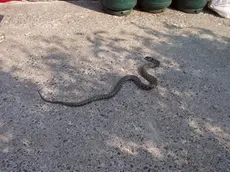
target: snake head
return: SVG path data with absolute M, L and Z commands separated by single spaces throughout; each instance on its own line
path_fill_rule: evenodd
M 145 59 L 145 60 L 149 62 L 154 63 L 156 66 L 157 68 L 160 64 L 160 62 L 154 58 L 149 56 L 147 56 L 143 58 Z
M 144 60 L 151 62 L 153 59 L 153 57 L 147 56 L 143 58 L 146 59 Z

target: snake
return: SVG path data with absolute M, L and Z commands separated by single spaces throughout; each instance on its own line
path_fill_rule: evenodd
M 143 83 L 139 77 L 135 75 L 128 75 L 124 76 L 118 80 L 114 87 L 111 88 L 110 92 L 103 94 L 95 95 L 89 98 L 82 101 L 76 102 L 68 102 L 62 101 L 50 100 L 46 98 L 38 91 L 39 94 L 42 100 L 48 103 L 57 104 L 70 107 L 80 107 L 91 103 L 96 101 L 109 99 L 113 97 L 120 91 L 122 87 L 126 82 L 131 81 L 139 88 L 143 90 L 151 90 L 155 88 L 158 84 L 158 82 L 157 78 L 150 74 L 148 72 L 149 69 L 159 67 L 160 63 L 157 59 L 156 59 L 152 57 L 148 56 L 143 58 L 147 61 L 149 62 L 144 64 L 139 68 L 139 73 L 144 79 L 148 81 L 148 84 Z

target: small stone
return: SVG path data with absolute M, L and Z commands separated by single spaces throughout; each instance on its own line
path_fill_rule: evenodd
M 5 35 L 4 34 L 0 34 L 0 43 L 2 43 L 5 39 Z
M 146 166 L 143 168 L 144 170 L 148 169 L 148 166 Z

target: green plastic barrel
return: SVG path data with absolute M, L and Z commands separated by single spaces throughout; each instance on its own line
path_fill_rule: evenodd
M 139 8 L 140 8 L 145 11 L 150 12 L 156 13 L 163 12 L 166 8 L 170 6 L 172 2 L 172 0 L 138 0 L 138 4 Z
M 201 12 L 206 5 L 207 4 L 207 0 L 173 0 L 173 6 L 179 10 L 190 13 L 197 13 Z
M 115 15 L 127 15 L 131 13 L 133 9 L 136 5 L 137 4 L 137 0 L 101 0 L 101 1 L 104 11 L 110 14 Z

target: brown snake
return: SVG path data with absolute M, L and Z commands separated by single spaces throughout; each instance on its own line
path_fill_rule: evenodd
M 78 107 L 83 106 L 90 103 L 101 100 L 109 99 L 115 96 L 121 89 L 124 83 L 128 82 L 126 81 L 131 81 L 135 83 L 136 86 L 143 90 L 150 90 L 156 87 L 158 83 L 156 78 L 148 73 L 147 70 L 151 68 L 154 68 L 159 67 L 160 63 L 160 62 L 152 57 L 147 57 L 149 56 L 145 57 L 145 60 L 149 62 L 141 66 L 139 72 L 142 77 L 146 79 L 149 83 L 150 84 L 146 84 L 141 81 L 137 76 L 133 75 L 127 75 L 121 78 L 117 83 L 111 90 L 109 93 L 105 94 L 95 95 L 85 100 L 77 102 L 67 102 L 61 101 L 49 100 L 42 96 L 42 94 L 38 91 L 39 94 L 42 100 L 43 100 L 46 102 L 54 104 L 58 104 L 71 107 Z

